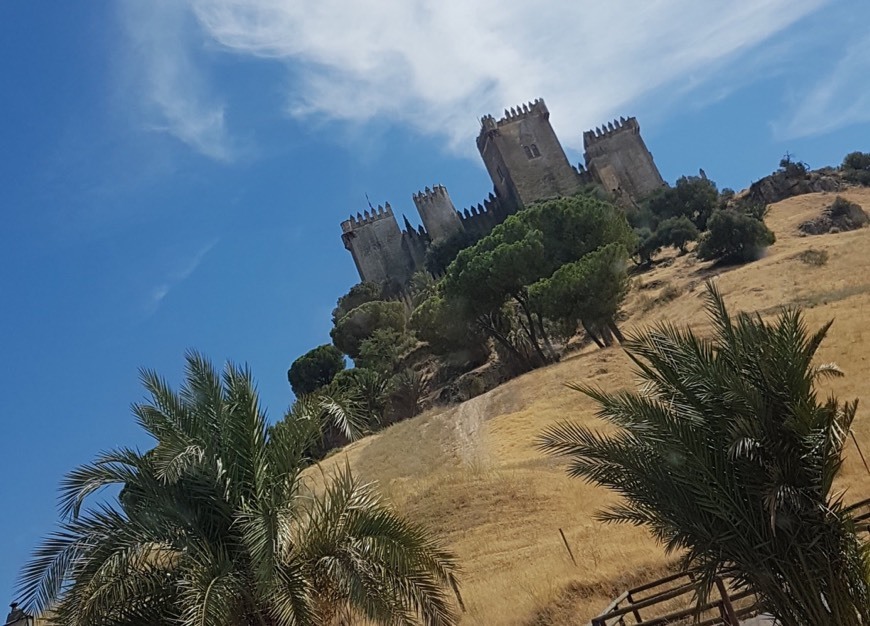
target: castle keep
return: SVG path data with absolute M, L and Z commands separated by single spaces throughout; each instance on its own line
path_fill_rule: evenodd
M 572 167 L 549 121 L 549 111 L 541 98 L 531 103 L 505 111 L 501 120 L 489 115 L 482 117 L 477 146 L 494 187 L 493 192 L 481 203 L 460 212 L 454 206 L 445 187 L 438 185 L 413 194 L 413 201 L 423 225 L 415 230 L 404 215 L 401 229 L 389 203 L 358 214 L 341 223 L 342 241 L 353 257 L 361 281 L 406 283 L 414 272 L 423 270 L 427 247 L 464 231 L 484 236 L 511 214 L 536 201 L 578 193 L 586 184 L 597 183 L 615 195 L 619 202 L 626 203 L 641 199 L 665 184 L 641 136 L 637 119 L 624 118 L 583 134 L 585 164 Z

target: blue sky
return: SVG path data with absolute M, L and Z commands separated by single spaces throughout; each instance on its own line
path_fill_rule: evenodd
M 870 4 L 860 0 L 628 0 L 608 3 L 583 0 L 378 0 L 320 0 L 316 3 L 268 0 L 98 0 L 77 3 L 0 1 L 0 274 L 3 302 L 0 312 L 0 406 L 5 448 L 0 458 L 0 492 L 5 510 L 0 518 L 0 594 L 11 598 L 18 567 L 55 521 L 56 485 L 66 471 L 113 445 L 149 445 L 134 426 L 128 405 L 142 398 L 136 369 L 147 366 L 178 382 L 186 348 L 197 348 L 218 361 L 249 362 L 273 419 L 281 416 L 291 399 L 285 371 L 296 356 L 328 339 L 329 314 L 337 297 L 358 279 L 340 240 L 339 221 L 365 207 L 365 194 L 413 217 L 411 193 L 438 182 L 447 186 L 458 208 L 479 202 L 491 188 L 473 145 L 479 116 L 543 96 L 572 162 L 579 162 L 582 131 L 618 116 L 636 115 L 663 175 L 669 180 L 702 168 L 723 187 L 741 188 L 772 170 L 787 150 L 813 166 L 838 163 L 849 150 L 870 150 Z

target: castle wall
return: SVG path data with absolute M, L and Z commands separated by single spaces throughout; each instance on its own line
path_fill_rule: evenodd
M 495 187 L 500 196 L 521 206 L 525 206 L 540 200 L 577 193 L 582 186 L 576 171 L 570 164 L 549 121 L 549 111 L 541 99 L 506 112 L 504 118 L 496 121 L 489 115 L 482 120 L 482 129 L 477 141 L 479 150 Z
M 408 252 L 407 246 L 403 246 L 403 237 L 391 208 L 387 202 L 386 207 L 379 207 L 371 213 L 367 211 L 362 215 L 358 213 L 356 218 L 352 217 L 341 224 L 343 244 L 351 253 L 360 276 L 360 281 L 383 282 L 393 280 L 401 284 L 407 281 L 414 271 L 413 261 Z
M 405 252 L 410 261 L 412 269 L 412 274 L 418 271 L 425 271 L 425 262 L 427 249 L 432 243 L 430 236 L 422 225 L 416 232 L 405 216 L 405 229 L 402 233 L 402 245 Z
M 508 207 L 496 196 L 491 193 L 483 202 L 469 208 L 458 214 L 461 220 L 462 225 L 465 230 L 479 237 L 487 235 L 496 226 L 504 221 L 510 213 Z
M 607 190 L 637 200 L 645 197 L 665 185 L 652 157 L 641 136 L 638 122 L 634 117 L 609 123 L 603 128 L 585 132 L 583 136 L 587 169 Z
M 457 233 L 462 231 L 462 223 L 445 187 L 441 185 L 436 185 L 431 189 L 427 188 L 423 191 L 413 195 L 413 200 L 425 228 L 432 242 L 436 243 L 444 240 Z

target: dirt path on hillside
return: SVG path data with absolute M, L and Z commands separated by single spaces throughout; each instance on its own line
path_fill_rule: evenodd
M 496 416 L 502 416 L 519 410 L 522 404 L 512 389 L 500 387 L 464 402 L 450 415 L 452 439 L 447 452 L 452 454 L 463 465 L 478 469 L 488 468 L 491 464 L 490 451 L 487 443 L 486 422 Z

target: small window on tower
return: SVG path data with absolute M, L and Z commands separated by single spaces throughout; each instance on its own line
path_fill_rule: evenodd
M 500 166 L 497 166 L 497 173 L 501 181 L 504 181 L 505 179 L 504 173 L 503 172 Z
M 528 159 L 534 158 L 533 157 L 532 151 L 530 147 L 524 144 L 523 148 L 526 155 Z
M 541 155 L 539 150 L 536 144 L 532 144 L 531 147 L 531 151 L 533 156 L 536 157 L 540 157 Z

